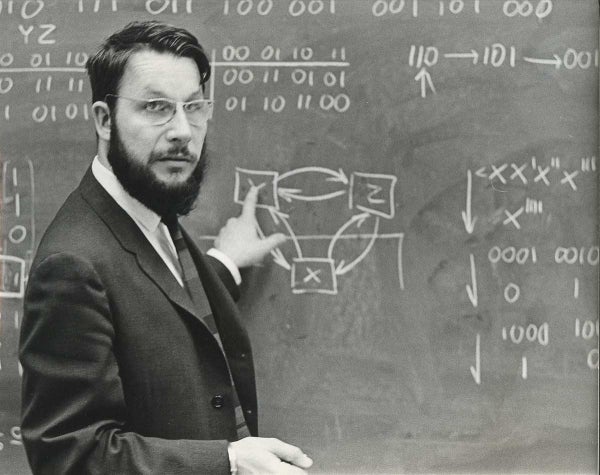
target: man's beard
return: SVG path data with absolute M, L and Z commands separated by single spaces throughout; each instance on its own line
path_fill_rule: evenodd
M 115 175 L 126 191 L 133 197 L 163 218 L 172 218 L 177 216 L 186 215 L 193 209 L 200 190 L 200 186 L 203 179 L 207 164 L 206 140 L 203 145 L 198 162 L 188 179 L 180 183 L 170 184 L 161 182 L 151 169 L 151 165 L 165 156 L 183 156 L 192 159 L 187 146 L 173 146 L 165 153 L 161 154 L 153 152 L 146 163 L 142 163 L 132 158 L 120 136 L 114 120 L 111 124 L 111 132 L 109 148 L 107 157 Z

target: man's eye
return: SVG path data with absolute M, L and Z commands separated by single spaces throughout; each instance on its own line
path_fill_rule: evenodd
M 164 101 L 147 101 L 145 104 L 145 110 L 149 112 L 161 112 L 169 109 L 170 108 L 170 104 L 168 102 Z
M 204 109 L 206 103 L 202 102 L 191 102 L 186 104 L 185 105 L 185 110 L 188 112 L 198 112 Z

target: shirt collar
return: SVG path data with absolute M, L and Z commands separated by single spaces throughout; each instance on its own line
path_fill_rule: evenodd
M 148 208 L 139 201 L 130 195 L 123 187 L 114 173 L 102 164 L 96 155 L 92 164 L 92 172 L 95 178 L 124 211 L 137 222 L 148 230 L 152 232 L 156 231 L 161 221 L 161 217 L 153 211 Z

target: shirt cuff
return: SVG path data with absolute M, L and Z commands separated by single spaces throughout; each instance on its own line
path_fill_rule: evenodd
M 230 465 L 230 473 L 233 475 L 237 475 L 238 472 L 237 457 L 235 450 L 230 443 L 227 448 L 228 452 L 229 459 Z
M 220 251 L 215 248 L 210 248 L 206 254 L 209 255 L 218 260 L 228 269 L 234 279 L 235 283 L 239 286 L 242 281 L 241 275 L 238 267 L 227 255 Z

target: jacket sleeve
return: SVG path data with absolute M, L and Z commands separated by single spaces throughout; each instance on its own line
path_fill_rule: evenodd
M 218 259 L 210 255 L 206 255 L 206 256 L 212 267 L 216 272 L 219 277 L 229 292 L 234 301 L 238 301 L 240 297 L 240 289 L 231 273 L 227 267 Z
M 20 338 L 20 360 L 23 368 L 22 407 L 22 436 L 29 462 L 34 474 L 105 474 L 109 473 L 146 474 L 229 474 L 227 441 L 171 440 L 143 436 L 128 430 L 126 405 L 114 350 L 115 332 L 108 299 L 100 277 L 89 262 L 73 255 L 61 253 L 46 257 L 31 273 L 25 298 L 24 318 Z

